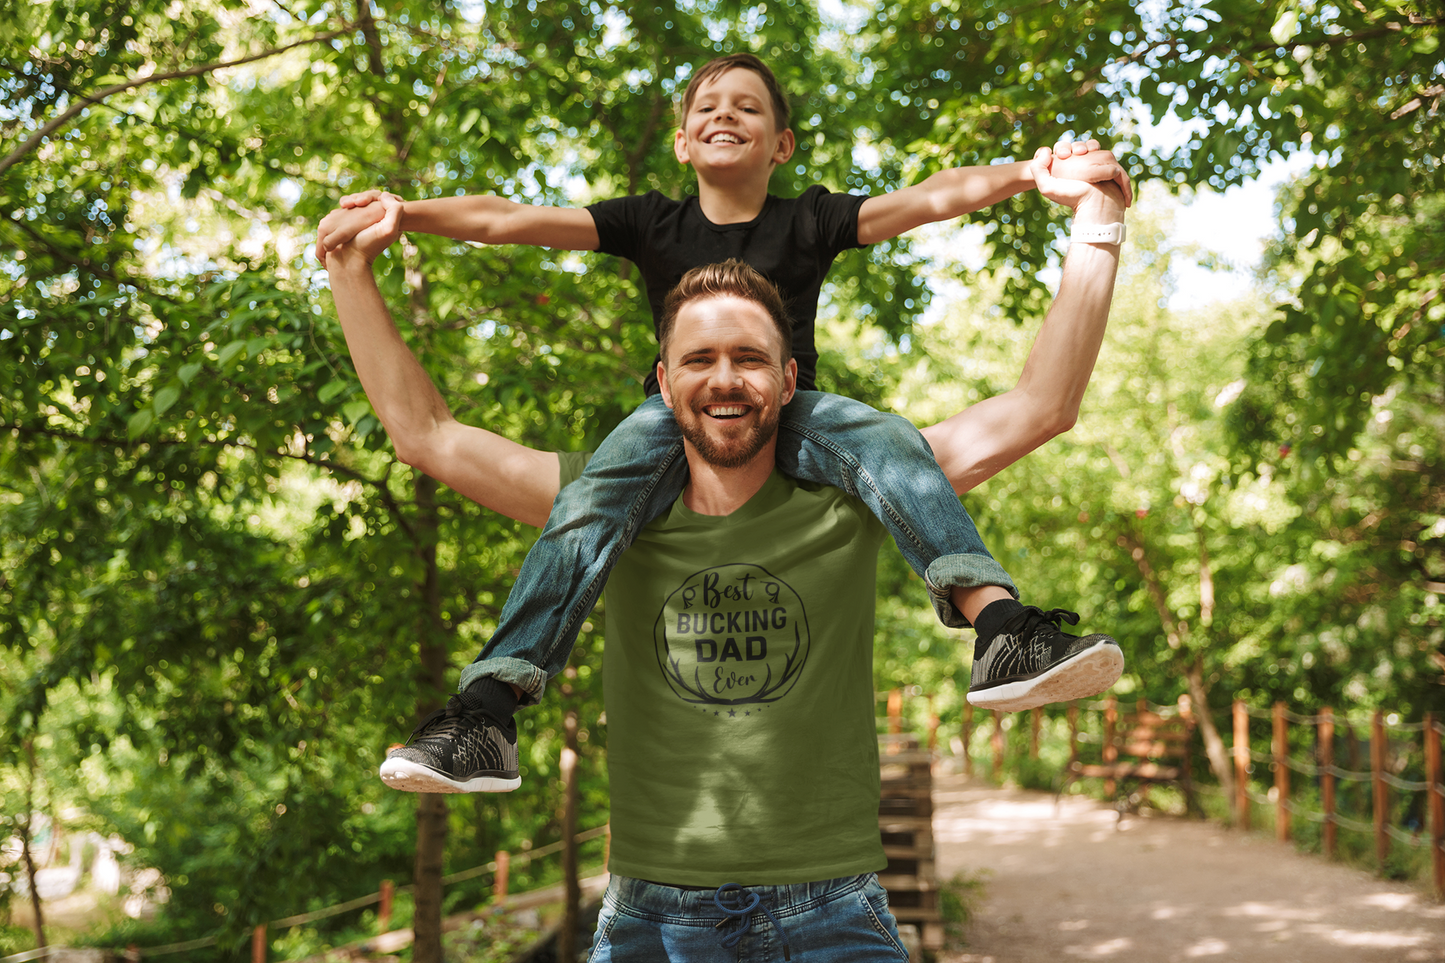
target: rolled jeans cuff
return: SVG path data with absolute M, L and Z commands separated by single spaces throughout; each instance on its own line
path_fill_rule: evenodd
M 939 557 L 929 564 L 924 577 L 935 611 L 944 625 L 954 628 L 966 628 L 972 625 L 953 604 L 950 594 L 954 588 L 991 585 L 1006 588 L 1016 600 L 1020 594 L 1005 570 L 991 556 L 976 554 L 953 554 Z
M 523 660 L 509 657 L 498 657 L 473 662 L 462 669 L 458 691 L 462 691 L 479 678 L 492 677 L 502 682 L 515 685 L 524 690 L 517 700 L 519 707 L 539 704 L 544 689 L 547 677 L 543 670 Z

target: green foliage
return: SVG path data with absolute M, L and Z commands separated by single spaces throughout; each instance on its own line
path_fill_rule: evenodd
M 944 882 L 939 888 L 939 910 L 943 921 L 948 948 L 957 949 L 966 945 L 965 935 L 968 927 L 985 895 L 987 884 L 987 870 L 974 874 L 961 872 Z
M 952 166 L 1024 158 L 1062 133 L 1097 133 L 1126 151 L 1135 173 L 1175 187 L 1236 184 L 1272 157 L 1306 147 L 1321 161 L 1280 194 L 1281 234 L 1264 276 L 1278 313 L 1253 305 L 1182 318 L 1161 309 L 1173 251 L 1136 217 L 1110 343 L 1076 431 L 967 498 L 985 536 L 1031 598 L 1079 610 L 1126 645 L 1133 693 L 1172 702 L 1196 668 L 1216 710 L 1230 697 L 1440 711 L 1442 508 L 1441 157 L 1432 124 L 1441 80 L 1438 15 L 1395 4 L 965 4 L 905 0 L 846 8 L 831 22 L 811 3 L 537 3 L 344 5 L 58 1 L 19 5 L 0 24 L 0 730 L 0 791 L 13 814 L 27 739 L 43 754 L 44 798 L 80 804 L 165 876 L 172 900 L 148 943 L 214 933 L 237 956 L 252 924 L 364 894 L 411 873 L 413 800 L 387 792 L 371 774 L 386 745 L 404 735 L 489 635 L 531 535 L 399 464 L 358 385 L 308 238 L 342 193 L 378 186 L 415 198 L 490 192 L 532 202 L 580 204 L 624 192 L 690 188 L 671 151 L 673 100 L 697 63 L 743 48 L 766 58 L 792 93 L 799 152 L 771 187 L 881 191 Z M 407 339 L 461 418 L 544 448 L 592 447 L 637 403 L 654 348 L 635 272 L 615 259 L 415 237 L 387 253 L 380 283 Z M 972 215 L 989 240 L 988 276 L 930 270 L 907 238 L 843 257 L 824 292 L 822 383 L 926 423 L 1011 386 L 1042 307 L 1058 214 L 1028 194 Z M 566 707 L 583 720 L 583 824 L 600 823 L 607 805 L 599 631 L 586 629 L 568 682 L 523 716 L 523 790 L 451 805 L 448 870 L 560 836 L 557 757 Z M 912 721 L 958 731 L 970 636 L 939 630 L 915 577 L 891 549 L 880 561 L 878 687 L 919 686 Z M 1145 153 L 1127 119 L 1131 99 L 1192 124 L 1185 144 Z M 940 281 L 963 276 L 978 296 L 970 316 L 923 314 Z M 513 870 L 514 890 L 551 880 L 555 865 Z M 482 880 L 448 898 L 482 899 Z M 317 941 L 352 924 L 318 924 Z

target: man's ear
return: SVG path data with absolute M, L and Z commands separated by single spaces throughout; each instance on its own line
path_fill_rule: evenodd
M 786 163 L 792 155 L 796 147 L 795 135 L 791 129 L 786 129 L 777 135 L 778 139 L 772 159 L 775 166 Z
M 782 403 L 786 405 L 790 402 L 796 393 L 797 373 L 797 364 L 796 359 L 790 357 L 784 368 L 784 378 Z
M 673 147 L 675 156 L 680 163 L 685 165 L 690 162 L 688 147 L 685 133 L 682 128 L 678 128 L 675 133 Z
M 669 409 L 673 408 L 673 400 L 671 396 L 670 387 L 666 375 L 666 370 L 664 364 L 659 360 L 656 365 L 656 375 L 661 395 L 666 405 Z

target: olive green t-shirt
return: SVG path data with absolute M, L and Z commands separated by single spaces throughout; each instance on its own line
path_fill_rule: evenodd
M 606 588 L 604 679 L 612 823 L 611 872 L 673 885 L 784 884 L 829 879 L 879 870 L 885 865 L 878 828 L 879 771 L 872 676 L 876 558 L 886 530 L 860 501 L 834 488 L 798 482 L 776 471 L 753 498 L 730 516 L 700 516 L 678 500 L 621 555 Z M 586 457 L 563 454 L 563 484 L 579 475 Z

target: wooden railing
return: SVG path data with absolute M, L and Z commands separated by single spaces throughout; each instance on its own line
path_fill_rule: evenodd
M 1236 699 L 1232 709 L 1232 744 L 1229 748 L 1234 770 L 1234 797 L 1229 801 L 1235 826 L 1250 828 L 1252 811 L 1259 806 L 1271 812 L 1277 837 L 1286 842 L 1297 836 L 1297 819 L 1321 825 L 1321 848 L 1328 859 L 1340 856 L 1339 830 L 1367 834 L 1373 838 L 1373 861 L 1379 873 L 1386 872 L 1393 845 L 1428 846 L 1434 893 L 1445 901 L 1445 776 L 1441 762 L 1441 740 L 1445 726 L 1438 714 L 1428 713 L 1418 722 L 1406 722 L 1383 710 L 1373 710 L 1366 723 L 1357 717 L 1354 726 L 1326 706 L 1313 715 L 1295 714 L 1282 702 L 1262 710 Z M 965 707 L 961 715 L 962 769 L 972 776 L 976 762 L 971 748 L 985 726 L 992 773 L 997 779 L 1009 770 L 1006 716 Z M 1412 831 L 1391 817 L 1401 794 L 1422 794 L 1419 822 Z M 1028 757 L 1038 759 L 1043 720 L 1059 713 L 1035 708 L 1028 715 Z M 1079 713 L 1099 713 L 1101 731 L 1105 714 L 1111 710 L 1112 699 L 1065 707 L 1071 732 L 1077 732 Z M 1342 786 L 1354 783 L 1369 786 L 1367 807 L 1341 805 Z M 1220 788 L 1205 781 L 1209 766 L 1198 764 L 1196 786 L 1220 794 Z M 1319 808 L 1307 805 L 1304 788 L 1318 786 Z M 1179 708 L 1150 705 L 1151 710 L 1168 713 Z M 1338 759 L 1342 738 L 1349 758 Z M 1268 741 L 1258 738 L 1268 722 Z M 1368 731 L 1367 740 L 1354 735 L 1357 730 Z M 1301 738 L 1300 729 L 1313 734 Z

